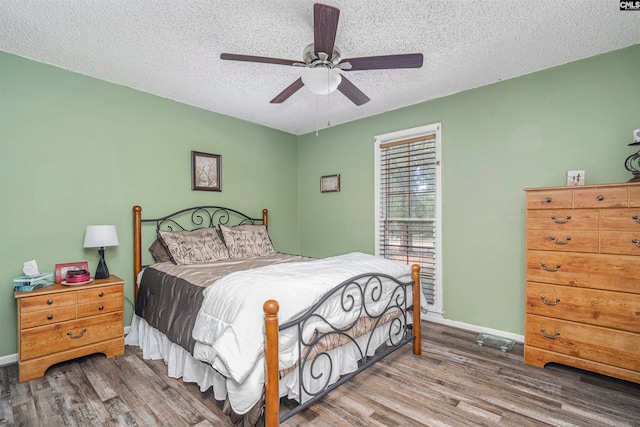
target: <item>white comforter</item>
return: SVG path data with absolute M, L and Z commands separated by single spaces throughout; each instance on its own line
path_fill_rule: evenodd
M 343 281 L 359 274 L 370 273 L 383 273 L 407 282 L 411 280 L 411 270 L 408 265 L 361 253 L 353 253 L 339 256 L 306 262 L 275 265 L 229 274 L 205 290 L 203 303 L 199 311 L 192 335 L 196 341 L 194 357 L 210 364 L 228 378 L 227 385 L 230 402 L 236 412 L 245 413 L 260 399 L 264 382 L 264 322 L 263 303 L 271 298 L 277 300 L 280 306 L 279 317 L 280 325 L 295 318 L 319 300 L 323 295 Z M 280 369 L 292 366 L 297 358 L 295 330 L 280 333 L 279 350 Z M 347 325 L 354 320 L 353 316 L 344 315 L 337 305 L 328 305 L 323 314 L 330 323 L 338 327 Z M 374 310 L 386 306 L 389 293 L 396 287 L 389 285 L 377 307 L 367 307 Z M 302 335 L 310 336 L 318 325 L 309 325 Z M 408 292 L 410 302 L 412 292 Z M 340 304 L 337 297 L 335 303 Z

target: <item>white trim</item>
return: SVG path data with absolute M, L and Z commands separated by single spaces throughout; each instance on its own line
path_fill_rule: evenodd
M 18 357 L 17 353 L 13 354 L 10 354 L 5 356 L 1 356 L 0 359 L 0 366 L 3 366 L 17 363 L 18 359 Z
M 442 318 L 442 316 L 436 313 L 430 313 L 422 317 L 422 320 L 430 321 L 470 331 L 481 333 L 486 333 L 511 339 L 524 344 L 524 337 L 525 336 L 513 333 L 480 326 L 452 320 Z
M 442 167 L 441 152 L 442 138 L 441 123 L 435 123 L 433 124 L 374 136 L 374 142 L 375 146 L 374 153 L 374 235 L 375 255 L 380 256 L 380 231 L 378 226 L 380 213 L 379 208 L 380 158 L 380 145 L 386 143 L 394 141 L 418 137 L 429 134 L 435 134 L 435 152 L 437 165 L 436 172 L 436 261 L 435 294 L 436 292 L 435 304 L 429 308 L 438 313 L 442 313 L 443 309 L 443 285 L 442 216 L 442 198 L 443 193 L 442 182 Z

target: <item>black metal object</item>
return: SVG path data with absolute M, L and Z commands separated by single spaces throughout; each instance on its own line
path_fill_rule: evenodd
M 281 423 L 308 407 L 328 393 L 388 355 L 414 340 L 413 327 L 409 322 L 412 318 L 408 313 L 412 307 L 409 300 L 414 282 L 403 283 L 392 276 L 368 273 L 356 276 L 345 281 L 334 288 L 320 299 L 316 304 L 295 320 L 282 324 L 279 328 L 280 332 L 290 328 L 296 328 L 298 357 L 297 365 L 299 405 L 280 417 Z M 335 382 L 330 384 L 333 368 L 333 363 L 327 349 L 320 347 L 330 336 L 339 336 L 355 346 L 360 356 L 358 369 L 341 377 Z M 326 300 L 339 298 L 341 310 L 355 320 L 343 327 L 337 327 L 328 322 L 322 313 L 323 307 L 327 307 Z M 387 347 L 376 352 L 372 345 L 372 338 L 376 329 L 388 325 L 388 330 L 386 339 Z M 348 333 L 364 317 L 371 318 L 372 329 L 360 337 L 354 337 Z M 315 380 L 326 381 L 318 390 L 311 390 L 309 385 L 305 383 L 304 371 L 307 366 L 310 376 Z M 385 294 L 390 296 L 384 306 L 373 313 L 369 306 L 371 302 L 380 302 Z M 308 324 L 314 324 L 314 333 L 306 340 L 302 333 Z M 387 322 L 381 323 L 386 314 L 398 315 Z M 315 355 L 313 351 L 316 347 L 320 349 Z
M 178 231 L 185 230 L 191 230 L 199 228 L 210 228 L 221 225 L 226 225 L 263 224 L 263 218 L 253 218 L 245 214 L 233 209 L 217 206 L 199 206 L 184 209 L 167 215 L 163 217 L 152 219 L 141 219 L 141 223 L 156 223 L 156 230 Z M 191 225 L 186 224 L 190 221 Z

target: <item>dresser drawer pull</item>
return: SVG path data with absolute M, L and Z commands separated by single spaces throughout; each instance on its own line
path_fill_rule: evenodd
M 542 329 L 540 330 L 544 337 L 550 339 L 557 339 L 560 335 L 560 333 L 556 331 L 553 335 L 548 335 L 545 330 L 546 329 Z
M 101 305 L 98 307 L 99 311 L 102 311 L 104 308 L 105 307 Z
M 74 339 L 82 337 L 86 331 L 86 330 L 87 329 L 83 328 L 80 333 L 79 335 L 73 335 L 73 332 L 70 331 L 66 334 L 72 339 Z
M 604 196 L 600 195 L 598 195 L 597 198 L 598 201 L 602 201 L 604 200 Z
M 632 243 L 633 243 L 638 247 L 640 247 L 640 241 L 637 239 L 632 239 Z
M 551 239 L 554 243 L 554 244 L 561 245 L 566 245 L 571 240 L 571 236 L 567 236 L 564 241 L 560 241 L 554 236 L 552 236 Z
M 53 304 L 53 300 L 49 299 L 47 302 L 48 305 L 52 305 Z
M 640 223 L 640 217 L 638 215 L 634 215 L 632 218 L 634 220 L 636 221 L 634 222 Z
M 547 267 L 546 263 L 541 263 L 541 265 L 544 270 L 544 271 L 551 272 L 555 272 L 561 267 L 560 264 L 556 264 L 555 267 Z
M 47 320 L 51 320 L 53 319 L 53 315 L 51 314 L 50 313 L 47 317 Z
M 547 204 L 548 203 L 552 202 L 552 198 L 551 197 L 547 197 L 546 200 Z
M 542 300 L 544 304 L 552 306 L 558 305 L 556 304 L 561 301 L 560 300 L 560 299 L 555 297 L 553 302 L 549 301 L 547 301 L 546 297 L 543 295 L 541 295 L 541 300 Z
M 104 295 L 104 292 L 100 292 L 98 296 L 101 297 L 105 296 Z
M 555 223 L 560 224 L 564 224 L 568 222 L 571 218 L 571 216 L 566 216 L 565 219 L 559 219 L 555 216 L 551 216 L 551 218 Z

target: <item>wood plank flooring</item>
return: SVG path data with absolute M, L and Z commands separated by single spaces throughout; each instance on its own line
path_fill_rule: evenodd
M 640 385 L 558 365 L 549 365 L 544 369 L 523 365 L 523 346 L 518 343 L 510 353 L 475 345 L 475 333 L 433 323 L 423 323 L 423 356 L 415 357 L 407 346 L 335 390 L 315 405 L 286 421 L 287 426 L 611 426 L 640 426 Z M 0 426 L 231 426 L 210 392 L 201 393 L 196 385 L 168 378 L 164 362 L 143 360 L 139 348 L 127 347 L 125 355 L 107 359 L 102 355 L 94 355 L 56 365 L 48 370 L 45 377 L 21 384 L 17 383 L 17 365 L 0 367 Z

